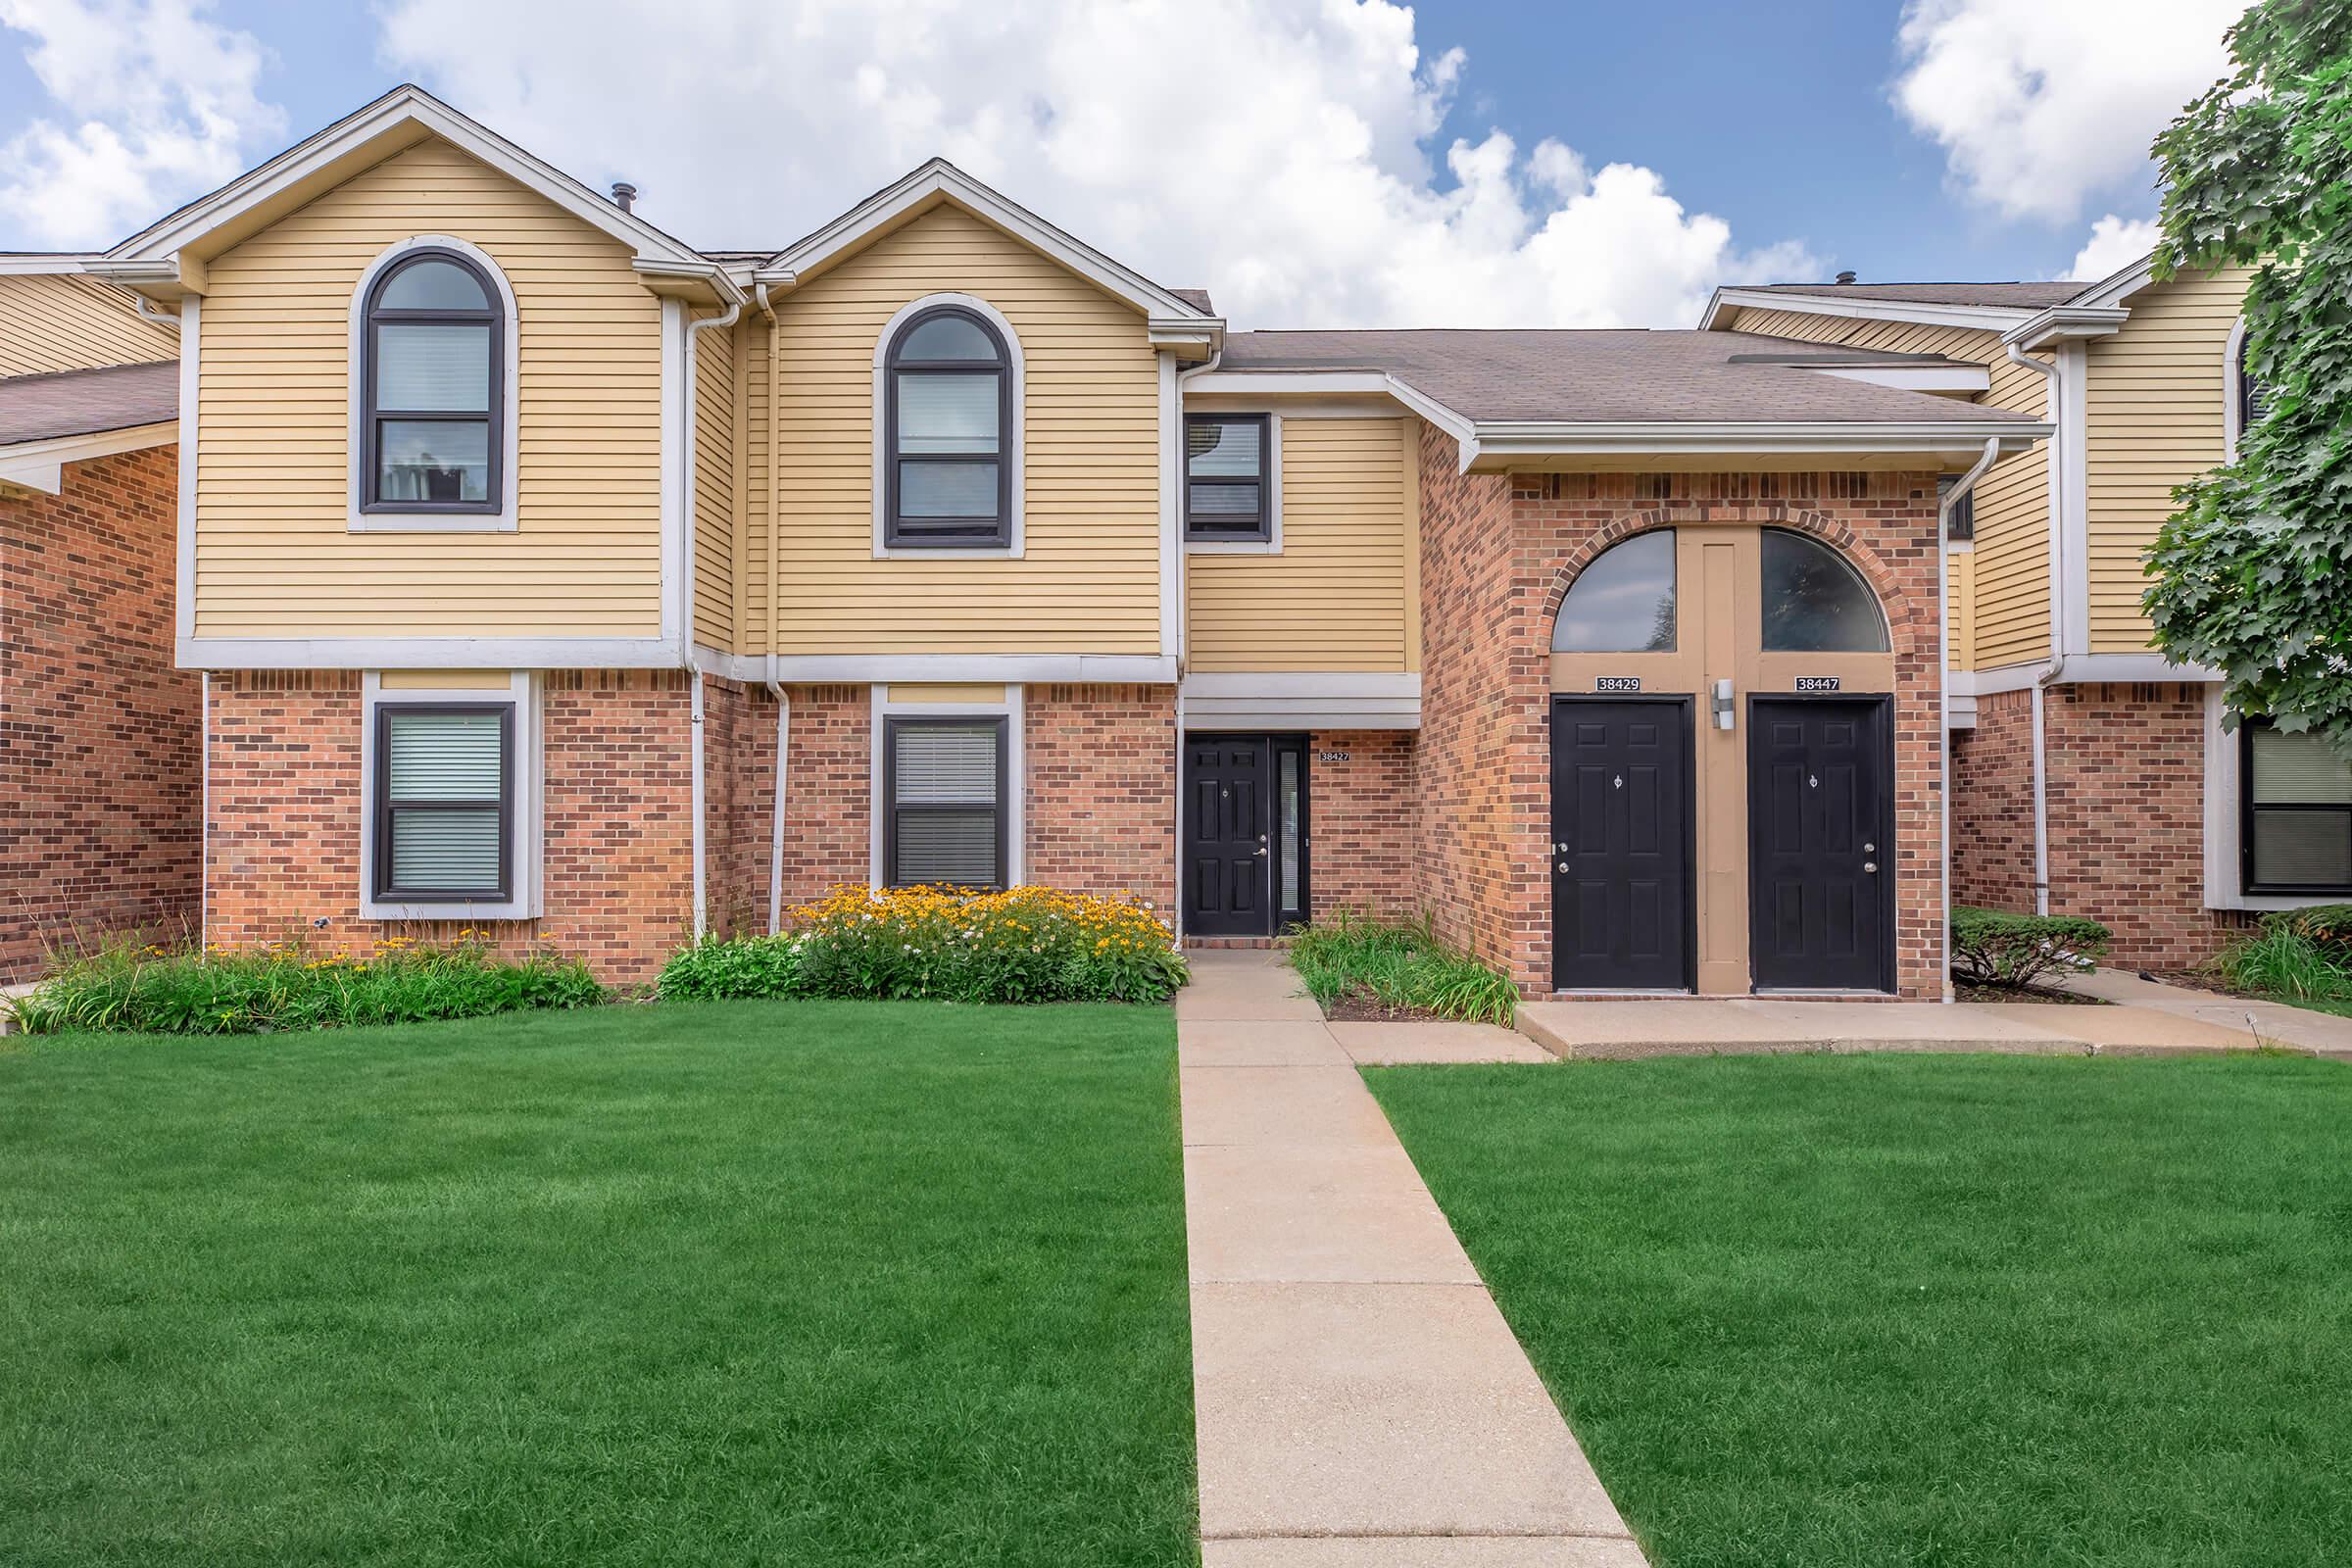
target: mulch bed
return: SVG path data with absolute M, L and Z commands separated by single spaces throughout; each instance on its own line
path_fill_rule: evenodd
M 1446 1021 L 1434 1012 L 1414 1007 L 1392 1007 L 1360 994 L 1348 994 L 1322 1005 L 1327 1021 L 1387 1022 Z
M 1966 1003 L 2028 1003 L 2100 1006 L 2114 1004 L 2106 999 L 2080 993 L 2038 986 L 2015 987 L 1954 981 L 1955 1001 Z

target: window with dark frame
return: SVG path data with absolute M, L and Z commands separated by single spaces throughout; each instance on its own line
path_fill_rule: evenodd
M 496 289 L 473 262 L 449 250 L 421 249 L 385 268 L 370 285 L 365 312 L 361 374 L 363 512 L 401 514 L 496 514 L 502 507 L 504 315 Z
M 2249 718 L 2240 725 L 2240 829 L 2242 891 L 2249 894 L 2352 896 L 2352 765 L 2315 733 L 2279 731 L 2265 718 Z
M 2248 371 L 2249 340 L 2241 335 L 2237 348 L 2234 368 L 2239 432 L 2241 437 L 2265 416 L 2272 399 L 2271 389 Z
M 1010 463 L 1006 443 L 1013 426 L 1011 359 L 996 326 L 971 310 L 944 305 L 920 312 L 900 326 L 885 358 L 885 544 L 894 547 L 985 548 L 1010 545 Z
M 1002 888 L 1007 885 L 1007 723 L 1004 717 L 925 716 L 885 718 L 885 881 L 892 886 L 934 885 Z
M 514 703 L 468 704 L 380 704 L 374 709 L 373 899 L 383 902 L 416 903 L 501 902 L 513 897 L 514 819 Z
M 1185 511 L 1187 536 L 1197 540 L 1270 540 L 1270 418 L 1265 414 L 1199 414 L 1186 416 Z

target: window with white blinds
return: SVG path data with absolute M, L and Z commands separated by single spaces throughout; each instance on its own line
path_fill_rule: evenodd
M 2315 733 L 2278 731 L 2268 720 L 2256 718 L 2241 724 L 2241 835 L 2244 890 L 2248 893 L 2337 896 L 2352 894 L 2352 764 Z
M 886 879 L 893 885 L 945 884 L 969 887 L 1005 886 L 1005 721 L 1002 718 L 889 718 L 886 727 L 887 805 Z
M 493 513 L 499 510 L 504 312 L 489 284 L 470 260 L 449 252 L 421 250 L 386 268 L 368 291 L 363 351 L 361 436 L 365 444 L 363 511 L 401 513 Z
M 1268 504 L 1270 422 L 1268 415 L 1189 415 L 1186 419 L 1186 515 L 1188 536 L 1199 539 L 1270 539 L 1271 513 Z
M 514 704 L 380 705 L 376 708 L 375 898 L 393 901 L 504 900 L 512 889 Z
M 941 306 L 919 313 L 902 326 L 888 347 L 886 485 L 889 520 L 887 542 L 894 546 L 986 547 L 1010 543 L 1007 434 L 1012 422 L 1011 359 L 994 325 L 960 307 Z

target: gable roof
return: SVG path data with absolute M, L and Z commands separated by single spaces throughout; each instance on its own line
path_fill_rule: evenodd
M 1783 293 L 1830 300 L 1870 299 L 1898 302 L 2032 310 L 2066 303 L 2086 286 L 2082 281 L 2047 281 L 1863 283 L 1782 283 L 1744 286 L 1740 292 Z
M 720 265 L 416 86 L 406 83 L 155 222 L 87 264 L 87 270 L 126 282 L 170 288 L 180 280 L 181 251 L 202 260 L 336 183 L 429 136 L 445 140 L 633 249 L 641 274 L 707 283 L 725 300 L 739 297 Z
M 0 378 L 0 447 L 120 430 L 175 420 L 177 412 L 179 364 L 170 361 Z

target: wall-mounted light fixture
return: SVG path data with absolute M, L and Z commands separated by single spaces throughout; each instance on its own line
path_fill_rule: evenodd
M 1736 727 L 1734 694 L 1734 682 L 1729 678 L 1722 678 L 1714 682 L 1712 693 L 1712 706 L 1715 727 L 1724 731 L 1731 731 Z

